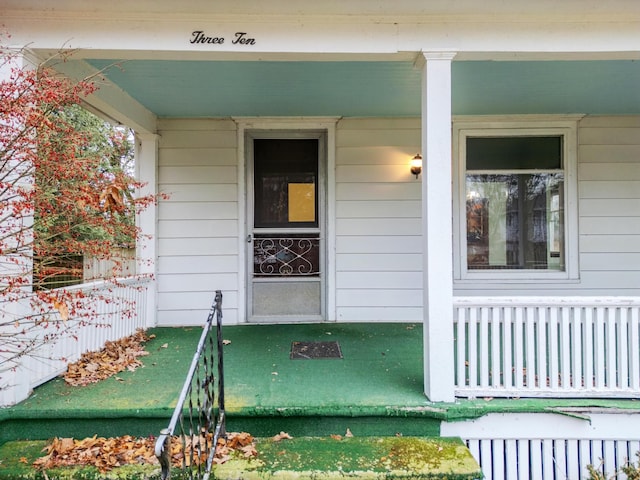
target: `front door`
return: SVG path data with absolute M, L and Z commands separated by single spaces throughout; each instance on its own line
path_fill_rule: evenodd
M 323 133 L 254 133 L 247 135 L 248 171 L 248 234 L 247 238 L 248 250 L 248 295 L 247 302 L 248 322 L 297 322 L 320 321 L 324 319 L 324 272 L 323 207 L 324 191 L 322 183 L 325 146 Z

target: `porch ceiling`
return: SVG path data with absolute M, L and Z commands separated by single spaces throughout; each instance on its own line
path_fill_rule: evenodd
M 160 117 L 290 116 L 420 116 L 421 72 L 409 61 L 296 61 L 237 61 L 119 60 L 89 59 L 88 64 L 99 69 L 107 68 L 105 76 L 151 112 Z M 629 60 L 603 61 L 456 61 L 452 68 L 453 113 L 457 115 L 588 113 L 593 114 L 640 114 L 640 62 Z

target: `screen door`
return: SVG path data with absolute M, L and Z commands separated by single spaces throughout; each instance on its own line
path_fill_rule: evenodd
M 290 138 L 261 138 L 254 135 L 248 138 L 248 182 L 249 232 L 247 237 L 248 249 L 248 320 L 252 322 L 303 322 L 324 320 L 324 271 L 323 264 L 324 260 L 322 228 L 324 212 L 321 205 L 324 195 L 321 178 L 321 160 L 324 150 L 322 136 Z

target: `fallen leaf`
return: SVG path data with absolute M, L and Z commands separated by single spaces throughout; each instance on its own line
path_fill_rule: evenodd
M 231 340 L 223 339 L 222 344 L 226 346 L 227 345 L 229 345 L 233 342 L 229 341 Z
M 330 437 L 335 440 L 339 440 L 338 441 L 342 440 L 342 436 L 340 435 L 335 434 L 331 434 Z
M 73 449 L 75 445 L 74 439 L 69 437 L 65 438 L 60 439 L 59 445 L 59 449 L 63 452 L 67 452 Z
M 273 437 L 272 436 L 272 441 L 274 442 L 278 442 L 285 439 L 292 439 L 293 437 L 287 433 L 282 431 L 281 432 Z
M 345 436 L 346 438 L 350 438 L 354 436 L 348 427 L 346 430 Z
M 28 464 L 28 462 L 27 458 L 23 456 L 24 457 L 20 457 L 19 462 L 24 464 Z
M 69 310 L 66 304 L 66 303 L 56 300 L 54 300 L 53 303 L 54 308 L 59 312 L 61 318 L 65 323 L 69 318 Z
M 85 370 L 92 373 L 96 372 L 99 368 L 99 364 L 92 362 L 93 363 L 89 363 L 85 366 Z
M 42 450 L 48 453 L 33 463 L 34 467 L 43 470 L 68 466 L 94 466 L 102 473 L 107 472 L 118 466 L 133 464 L 144 464 L 157 465 L 158 461 L 155 455 L 155 437 L 137 438 L 127 435 L 121 437 L 105 438 L 96 436 L 79 440 L 71 438 L 55 438 Z M 173 436 L 170 445 L 169 456 L 174 467 L 181 467 L 183 460 L 186 465 L 201 465 L 206 463 L 213 439 L 213 434 L 208 432 L 200 435 L 183 437 Z M 219 439 L 214 459 L 215 464 L 224 463 L 236 455 L 248 458 L 258 456 L 253 436 L 245 432 L 230 432 L 226 438 Z
M 116 341 L 106 342 L 102 350 L 84 353 L 78 361 L 68 365 L 64 377 L 66 383 L 73 386 L 84 386 L 107 378 L 125 370 L 132 371 L 142 365 L 139 358 L 148 354 L 143 345 L 148 339 L 144 331 L 139 330 L 134 334 Z
M 168 348 L 168 343 L 164 343 L 160 348 L 166 348 L 164 349 Z

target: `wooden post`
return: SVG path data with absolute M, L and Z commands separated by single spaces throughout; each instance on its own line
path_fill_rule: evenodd
M 145 323 L 148 328 L 157 325 L 156 315 L 157 307 L 157 220 L 157 205 L 151 204 L 142 212 L 138 215 L 136 221 L 142 232 L 142 237 L 138 239 L 136 247 L 137 252 L 137 274 L 150 274 L 154 276 L 148 287 L 146 311 L 147 318 Z M 140 134 L 136 133 L 136 159 L 137 179 L 145 184 L 140 190 L 139 195 L 157 194 L 158 142 L 158 134 Z
M 450 52 L 423 53 L 422 78 L 422 150 L 423 156 L 422 201 L 424 317 L 424 392 L 431 401 L 454 402 L 453 296 L 452 226 L 451 111 L 451 63 L 455 54 Z

